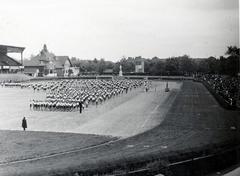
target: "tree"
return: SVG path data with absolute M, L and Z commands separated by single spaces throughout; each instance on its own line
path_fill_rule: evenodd
M 120 60 L 120 64 L 122 65 L 122 71 L 125 72 L 129 73 L 134 71 L 135 63 L 134 58 L 128 57 L 129 58 L 124 57 Z
M 237 76 L 237 75 L 239 71 L 239 56 L 235 55 L 232 55 L 228 57 L 226 62 L 227 68 L 226 67 L 227 71 L 227 74 L 231 76 Z
M 189 59 L 191 58 L 187 55 L 184 55 L 177 58 L 178 60 L 179 58 L 179 71 L 177 71 L 183 75 L 189 75 L 194 72 L 194 65 L 192 59 Z
M 166 73 L 165 68 L 165 62 L 160 60 L 159 58 L 154 58 L 156 57 L 152 58 L 152 59 L 147 61 L 148 65 L 149 66 L 145 69 L 147 73 L 149 73 L 151 75 L 164 75 L 165 71 Z
M 114 65 L 113 69 L 113 73 L 116 74 L 118 74 L 120 69 L 120 62 L 116 62 Z
M 208 73 L 209 71 L 209 65 L 207 59 L 201 59 L 197 65 L 197 72 L 204 73 Z
M 226 63 L 227 66 L 226 71 L 227 69 L 227 74 L 231 75 L 232 76 L 237 76 L 238 73 L 240 68 L 239 53 L 239 51 L 240 49 L 235 46 L 228 46 L 226 53 L 226 55 L 229 55 L 229 57 L 227 57 L 227 62 L 226 60 L 227 65 Z
M 221 56 L 219 62 L 219 73 L 222 74 L 227 74 L 228 73 L 227 64 L 227 59 L 225 57 Z
M 106 68 L 105 67 L 106 63 L 105 65 L 105 60 L 103 58 L 101 59 L 100 60 L 97 64 L 97 70 L 98 74 L 101 74 L 99 75 L 103 74 L 103 72 Z
M 228 45 L 227 50 L 225 53 L 226 55 L 235 56 L 239 56 L 239 53 L 240 49 L 235 46 L 229 46 Z
M 95 57 L 93 61 L 95 63 L 97 63 L 98 61 Z
M 165 66 L 165 70 L 168 75 L 179 75 L 179 63 L 177 58 L 170 58 L 166 60 Z
M 212 56 L 207 59 L 209 73 L 214 74 L 220 73 L 219 72 L 219 63 L 217 59 L 214 57 Z

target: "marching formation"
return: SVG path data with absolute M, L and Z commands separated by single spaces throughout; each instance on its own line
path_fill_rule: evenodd
M 53 80 L 49 81 L 45 81 L 22 83 L 8 83 L 3 86 L 10 87 L 32 88 L 34 91 L 46 91 L 46 96 L 45 100 L 35 100 L 37 99 L 30 100 L 30 107 L 32 110 L 43 111 L 76 111 L 78 110 L 81 114 L 83 109 L 88 107 L 90 104 L 95 105 L 101 104 L 107 100 L 122 94 L 126 94 L 130 91 L 139 87 L 149 85 L 148 81 L 138 80 Z

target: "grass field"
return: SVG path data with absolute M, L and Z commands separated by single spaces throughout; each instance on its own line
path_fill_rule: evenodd
M 176 90 L 171 90 L 172 96 L 168 96 L 165 100 L 162 106 L 156 107 L 156 116 L 161 114 L 161 108 L 169 108 L 164 117 L 163 121 L 157 126 L 143 133 L 93 148 L 83 150 L 79 150 L 72 153 L 62 153 L 53 157 L 45 158 L 42 159 L 16 163 L 12 163 L 0 165 L 0 175 L 34 175 L 44 175 L 72 173 L 76 171 L 83 171 L 89 169 L 94 169 L 106 167 L 114 167 L 119 165 L 123 167 L 127 164 L 132 163 L 148 161 L 154 158 L 161 158 L 173 155 L 177 155 L 181 156 L 181 153 L 198 150 L 202 148 L 216 148 L 221 145 L 226 144 L 233 144 L 240 141 L 240 114 L 236 111 L 227 111 L 221 108 L 212 96 L 202 84 L 189 81 L 185 81 L 180 91 Z M 12 134 L 8 133 L 15 139 L 16 135 Z M 233 125 L 237 130 L 232 130 Z M 171 97 L 175 97 L 173 103 Z
M 75 150 L 80 148 L 84 148 L 97 145 L 111 141 L 117 140 L 117 138 L 95 135 L 76 134 L 66 133 L 41 132 L 34 132 L 12 131 L 0 131 L 0 138 L 1 139 L 0 146 L 0 164 L 3 163 L 14 161 L 31 158 L 48 155 L 61 152 Z

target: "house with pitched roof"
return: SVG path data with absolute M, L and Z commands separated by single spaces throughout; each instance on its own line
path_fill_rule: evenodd
M 24 73 L 31 76 L 69 76 L 71 72 L 70 69 L 70 68 L 72 65 L 69 57 L 67 56 L 54 56 L 56 55 L 48 51 L 46 44 L 44 44 L 43 48 L 38 55 L 37 55 L 33 57 L 29 60 L 27 60 L 24 62 L 24 66 L 25 68 Z
M 68 56 L 56 56 L 55 66 L 55 70 L 58 76 L 68 76 L 70 73 L 71 67 L 72 65 Z

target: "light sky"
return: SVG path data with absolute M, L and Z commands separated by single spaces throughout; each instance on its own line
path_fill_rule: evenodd
M 187 54 L 193 57 L 204 57 L 224 55 L 227 46 L 231 45 L 235 45 L 239 46 L 239 7 L 238 0 L 0 0 L 0 44 L 2 44 L 27 47 L 23 53 L 25 58 L 29 58 L 31 54 L 38 54 L 42 48 L 43 44 L 47 44 L 49 50 L 57 55 L 66 55 L 83 59 L 104 58 L 108 60 L 116 61 L 120 59 L 124 56 L 139 56 L 150 58 L 156 56 L 163 58 Z

